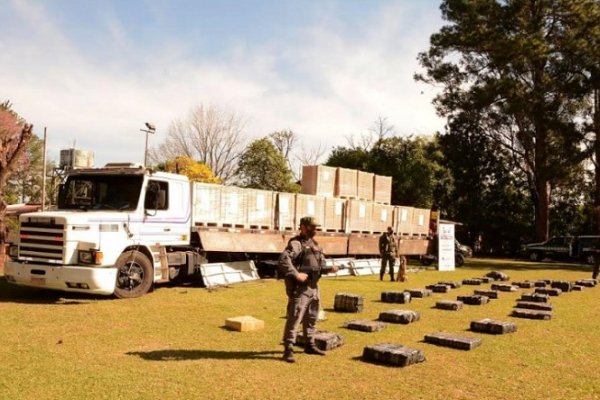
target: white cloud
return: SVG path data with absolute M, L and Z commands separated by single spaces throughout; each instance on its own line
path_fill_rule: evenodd
M 16 17 L 23 22 L 29 33 L 26 39 L 0 38 L 0 63 L 4 72 L 0 75 L 0 95 L 10 99 L 19 113 L 35 124 L 38 133 L 48 126 L 51 157 L 56 158 L 60 148 L 69 147 L 75 139 L 78 147 L 95 151 L 98 165 L 113 160 L 142 161 L 144 136 L 139 130 L 145 121 L 152 121 L 158 128 L 157 135 L 150 140 L 155 144 L 162 139 L 170 121 L 185 114 L 191 106 L 201 103 L 219 104 L 240 112 L 248 118 L 248 135 L 257 136 L 288 127 L 300 134 L 306 142 L 322 142 L 327 145 L 345 144 L 345 135 L 363 133 L 379 115 L 388 117 L 400 134 L 427 134 L 443 128 L 443 121 L 436 117 L 431 101 L 434 90 L 411 80 L 417 68 L 416 54 L 427 47 L 429 35 L 439 27 L 440 21 L 430 15 L 417 16 L 401 5 L 385 6 L 374 21 L 365 21 L 364 31 L 347 36 L 335 19 L 335 9 L 328 9 L 318 24 L 300 31 L 296 43 L 281 43 L 276 40 L 257 46 L 248 46 L 242 42 L 229 51 L 229 56 L 216 62 L 200 61 L 201 57 L 191 57 L 185 42 L 157 44 L 151 54 L 141 52 L 127 35 L 123 21 L 107 17 L 105 32 L 95 33 L 106 36 L 105 47 L 126 56 L 102 61 L 83 51 L 74 38 L 70 38 L 47 10 L 35 3 L 15 2 Z

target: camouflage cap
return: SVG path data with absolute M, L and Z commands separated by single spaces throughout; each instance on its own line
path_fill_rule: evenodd
M 300 225 L 309 226 L 320 226 L 320 225 L 315 217 L 310 216 L 306 216 L 300 219 Z

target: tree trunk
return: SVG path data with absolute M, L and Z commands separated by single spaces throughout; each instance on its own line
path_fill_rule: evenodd
M 594 69 L 592 72 L 592 80 L 595 87 L 593 91 L 593 103 L 594 111 L 593 120 L 594 142 L 595 181 L 595 190 L 593 212 L 593 221 L 595 230 L 600 234 L 600 89 L 598 88 L 599 84 L 597 81 L 598 76 Z
M 535 209 L 536 213 L 535 218 L 535 225 L 536 241 L 546 241 L 549 236 L 549 221 L 550 189 L 550 182 L 545 179 L 538 178 L 536 181 L 536 200 Z

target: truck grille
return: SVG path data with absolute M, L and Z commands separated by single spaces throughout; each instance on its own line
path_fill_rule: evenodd
M 20 234 L 19 257 L 26 258 L 32 258 L 46 260 L 55 260 L 62 261 L 64 249 L 64 225 L 49 222 L 48 223 L 40 222 L 22 222 L 20 228 Z

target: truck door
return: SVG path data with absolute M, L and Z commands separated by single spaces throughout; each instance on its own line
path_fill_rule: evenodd
M 188 186 L 186 182 L 172 181 L 165 181 L 157 179 L 152 179 L 147 182 L 144 205 L 144 222 L 142 226 L 140 234 L 142 241 L 150 245 L 174 245 L 189 244 L 190 224 L 190 213 L 189 194 L 186 189 Z

